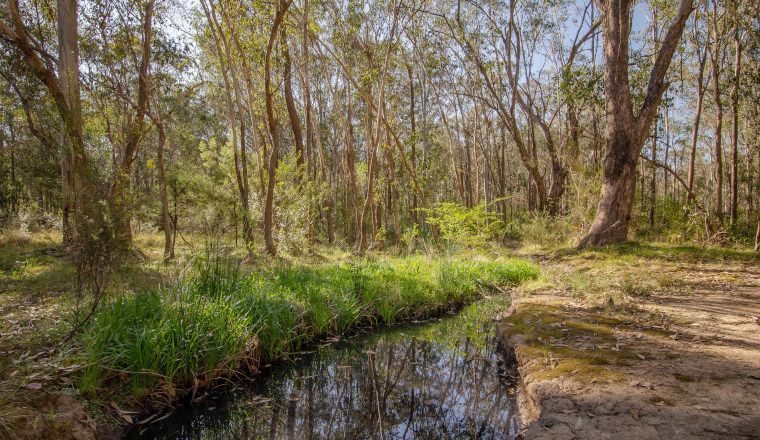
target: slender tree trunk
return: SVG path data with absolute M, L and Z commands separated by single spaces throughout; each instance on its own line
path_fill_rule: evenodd
M 303 91 L 303 96 L 305 111 L 305 145 L 306 167 L 306 179 L 309 181 L 317 181 L 316 168 L 314 165 L 313 148 L 315 135 L 314 128 L 314 118 L 310 90 L 310 71 L 309 67 L 310 63 L 309 44 L 309 1 L 304 1 L 302 20 L 302 45 L 301 49 L 302 61 L 302 70 L 298 70 L 302 77 Z M 315 200 L 313 190 L 308 193 L 307 232 L 307 244 L 309 252 L 311 252 L 316 238 L 315 228 L 319 220 L 319 216 L 314 214 L 319 212 L 319 202 Z
M 406 64 L 409 81 L 409 98 L 410 102 L 409 113 L 410 122 L 411 166 L 416 173 L 416 162 L 417 150 L 416 146 L 417 142 L 416 121 L 415 100 L 415 91 L 413 70 L 411 64 Z M 412 223 L 418 224 L 418 202 L 417 193 L 416 191 L 412 193 L 411 214 Z
M 380 128 L 383 115 L 382 114 L 384 108 L 385 88 L 390 59 L 395 43 L 399 9 L 398 0 L 394 0 L 393 5 L 393 14 L 391 28 L 388 40 L 388 47 L 386 52 L 380 80 L 378 96 L 376 108 L 377 116 L 370 145 L 370 161 L 368 165 L 368 178 L 367 191 L 365 197 L 365 202 L 359 218 L 359 241 L 356 252 L 360 255 L 364 255 L 367 245 L 367 240 L 365 230 L 365 219 L 373 202 L 373 192 L 374 176 L 376 164 L 377 148 L 380 137 Z
M 754 174 L 754 167 L 753 169 L 754 160 L 752 148 L 748 147 L 744 150 L 746 150 L 746 170 L 747 174 L 746 187 L 746 193 L 747 213 L 749 217 L 754 211 L 754 188 L 753 184 Z M 760 164 L 757 165 L 760 167 Z
M 732 106 L 731 160 L 731 192 L 730 219 L 731 225 L 735 224 L 737 220 L 738 208 L 738 135 L 739 113 L 739 91 L 740 83 L 741 63 L 742 45 L 739 36 L 739 19 L 735 10 L 734 12 L 735 17 L 734 42 L 735 57 L 734 62 L 734 75 L 731 94 Z M 733 3 L 736 9 L 736 0 Z
M 16 168 L 16 154 L 15 150 L 16 142 L 16 129 L 14 125 L 14 115 L 11 111 L 6 112 L 6 117 L 11 138 L 6 141 L 4 135 L 0 134 L 0 148 L 4 140 L 8 149 L 9 157 L 9 179 L 11 186 L 11 210 L 14 214 L 18 212 L 20 200 L 19 199 L 19 182 L 17 181 Z
M 693 189 L 695 174 L 695 163 L 700 125 L 701 116 L 703 107 L 703 100 L 705 91 L 704 82 L 704 73 L 706 62 L 707 52 L 708 50 L 706 46 L 701 54 L 698 62 L 697 81 L 697 102 L 693 125 L 689 162 L 688 179 L 688 195 L 687 203 L 693 203 Z
M 284 93 L 289 121 L 294 135 L 294 145 L 297 163 L 299 167 L 304 163 L 304 145 L 301 122 L 296 108 L 292 86 L 292 64 L 287 41 L 286 26 L 283 22 L 280 27 L 280 35 L 283 54 Z
M 724 214 L 723 207 L 723 157 L 722 140 L 723 108 L 720 90 L 720 38 L 721 36 L 718 30 L 717 3 L 715 3 L 712 20 L 712 33 L 713 37 L 711 55 L 711 71 L 713 86 L 713 95 L 716 107 L 716 119 L 714 133 L 714 145 L 716 181 L 716 199 L 715 214 L 718 226 L 722 226 Z
M 169 212 L 169 205 L 166 181 L 165 149 L 166 139 L 166 133 L 162 118 L 160 114 L 160 110 L 156 109 L 157 122 L 156 126 L 158 135 L 157 158 L 159 193 L 161 204 L 161 224 L 164 235 L 164 262 L 171 261 L 174 257 L 174 246 L 172 224 Z
M 358 238 L 359 222 L 358 187 L 355 160 L 355 154 L 353 130 L 353 109 L 351 93 L 351 84 L 346 84 L 346 117 L 345 136 L 345 156 L 348 179 L 348 186 L 347 190 L 351 208 L 353 215 L 353 222 L 355 226 L 355 230 L 353 234 L 349 234 L 350 241 L 354 241 Z
M 271 59 L 278 32 L 288 8 L 293 0 L 280 0 L 273 22 L 265 55 L 264 68 L 265 103 L 268 126 L 272 141 L 272 146 L 269 156 L 267 167 L 267 189 L 265 197 L 264 218 L 264 236 L 266 249 L 270 256 L 275 256 L 277 251 L 273 233 L 274 225 L 274 207 L 273 202 L 276 179 L 276 169 L 278 165 L 279 152 L 281 141 L 278 122 L 274 114 L 274 93 L 272 85 Z
M 656 203 L 657 181 L 657 167 L 653 166 L 651 168 L 651 178 L 649 192 L 649 210 L 648 221 L 650 229 L 654 227 L 655 223 Z M 652 134 L 651 159 L 652 163 L 657 163 L 657 151 L 659 136 L 659 108 L 654 119 Z M 653 53 L 652 57 L 654 62 L 657 52 L 658 37 L 657 16 L 657 10 L 653 10 L 652 26 L 653 48 Z
M 217 16 L 215 4 L 211 1 L 202 0 L 201 4 L 208 23 L 214 45 L 214 50 L 221 67 L 221 71 L 224 87 L 224 93 L 227 110 L 227 118 L 232 141 L 235 176 L 241 204 L 241 214 L 243 226 L 243 237 L 246 249 L 246 253 L 249 260 L 253 258 L 253 228 L 250 221 L 249 190 L 247 167 L 247 158 L 245 142 L 245 118 L 243 113 L 242 94 L 239 78 L 235 68 L 229 43 Z M 225 17 L 225 11 L 222 7 L 222 16 Z M 235 36 L 233 27 L 233 41 Z
M 109 200 L 114 233 L 114 243 L 116 252 L 123 254 L 127 252 L 132 248 L 133 238 L 131 229 L 132 209 L 132 168 L 138 152 L 144 129 L 144 121 L 147 113 L 149 93 L 149 68 L 151 60 L 151 45 L 153 29 L 154 0 L 146 2 L 142 25 L 140 63 L 138 67 L 138 96 L 135 111 L 135 117 L 131 119 L 127 127 L 126 139 L 118 161 L 109 196 Z
M 669 166 L 670 160 L 670 129 L 669 108 L 669 104 L 666 97 L 666 101 L 664 105 L 664 116 L 663 114 L 664 122 L 664 139 L 665 147 L 664 160 L 664 164 Z M 663 182 L 664 184 L 663 195 L 666 196 L 668 195 L 668 188 L 669 176 L 667 172 L 663 172 Z

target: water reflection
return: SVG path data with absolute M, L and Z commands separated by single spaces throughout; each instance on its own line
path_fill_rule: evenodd
M 271 372 L 258 378 L 252 387 L 213 399 L 202 407 L 185 411 L 130 435 L 142 438 L 204 439 L 467 439 L 514 438 L 518 428 L 514 408 L 512 380 L 504 370 L 501 358 L 497 352 L 493 328 L 477 329 L 468 335 L 461 334 L 454 319 L 435 323 L 387 331 L 380 334 L 322 347 L 293 366 L 273 368 Z

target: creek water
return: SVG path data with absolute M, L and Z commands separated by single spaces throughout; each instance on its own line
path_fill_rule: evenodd
M 514 372 L 506 364 L 497 346 L 495 325 L 487 320 L 476 323 L 464 316 L 451 316 L 408 326 L 397 327 L 323 344 L 310 353 L 301 355 L 291 363 L 275 365 L 245 384 L 238 384 L 235 390 L 208 396 L 201 405 L 182 408 L 159 422 L 136 426 L 127 434 L 127 438 L 204 439 L 507 439 L 515 438 L 519 428 L 516 413 Z

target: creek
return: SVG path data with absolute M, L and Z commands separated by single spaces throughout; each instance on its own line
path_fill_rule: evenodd
M 311 352 L 297 355 L 289 362 L 271 366 L 252 379 L 236 385 L 235 389 L 209 394 L 201 404 L 183 407 L 159 422 L 134 426 L 126 438 L 198 439 L 511 439 L 516 437 L 519 427 L 516 411 L 515 373 L 506 363 L 497 343 L 496 324 L 475 313 L 460 313 L 442 318 L 379 330 L 338 340 L 324 341 Z

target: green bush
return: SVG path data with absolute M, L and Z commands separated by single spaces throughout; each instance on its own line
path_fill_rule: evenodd
M 505 230 L 505 226 L 496 213 L 488 211 L 484 202 L 468 209 L 459 203 L 451 202 L 444 202 L 431 209 L 423 209 L 428 215 L 426 220 L 429 224 L 437 228 L 440 233 L 440 238 L 443 243 L 449 246 L 472 247 L 482 246 L 490 240 L 503 236 Z

